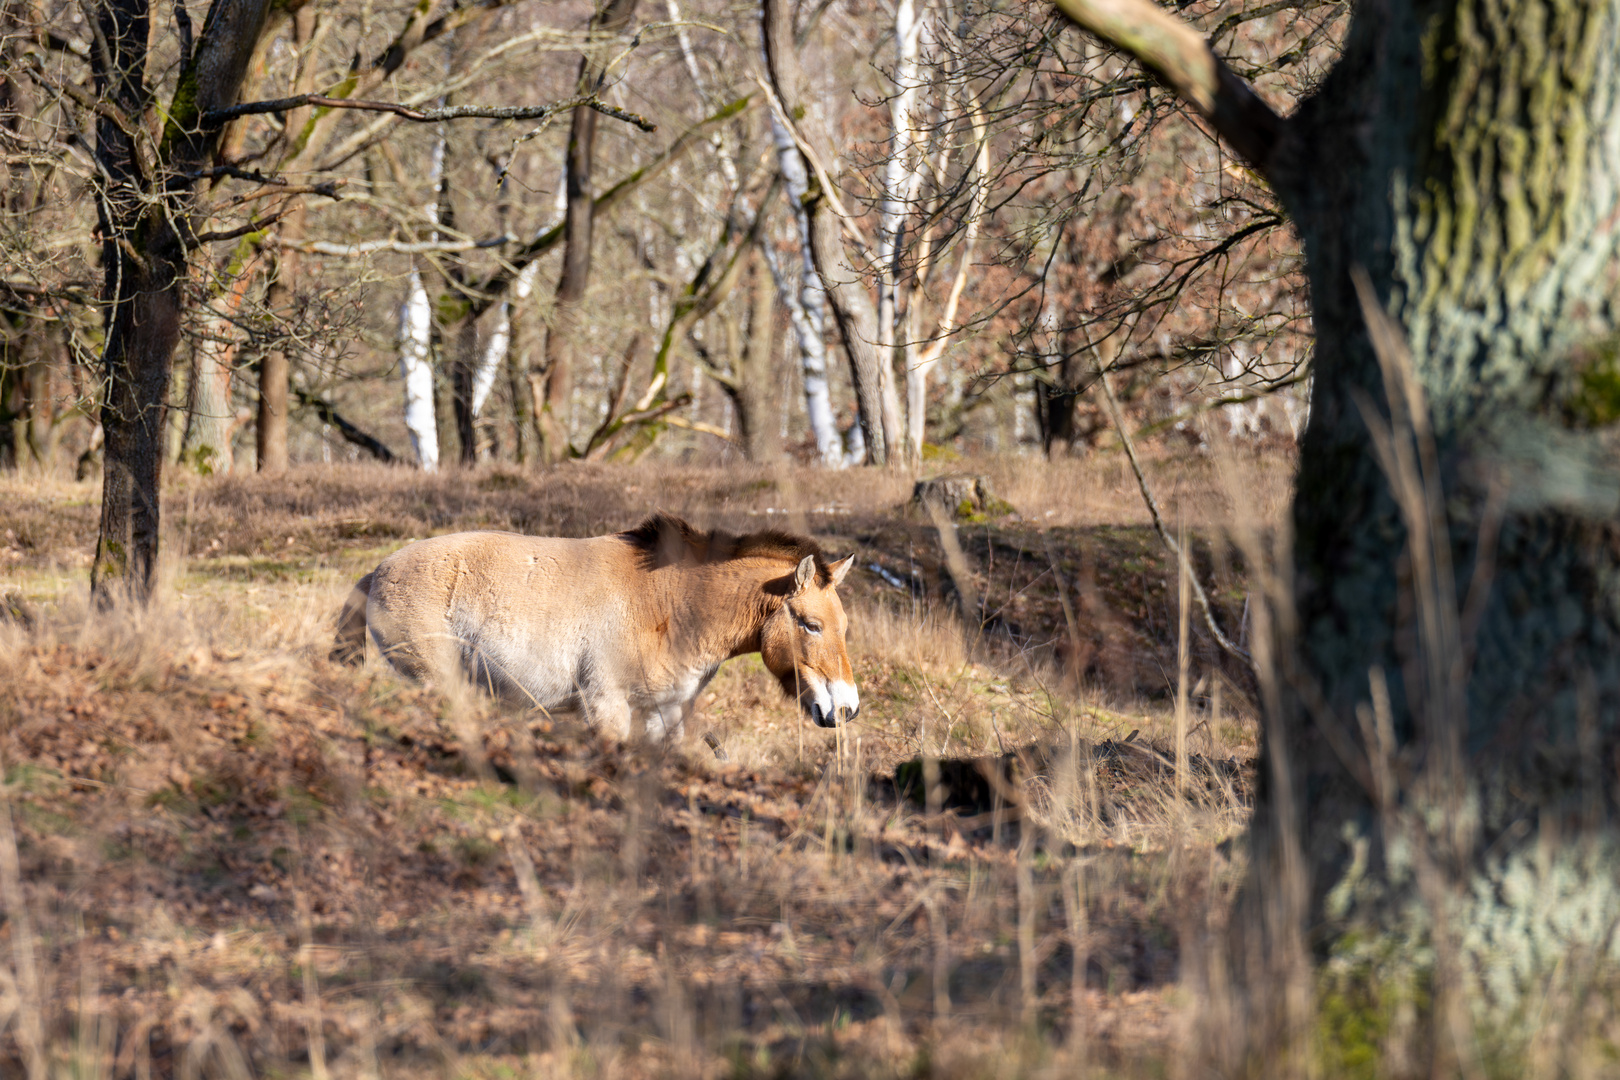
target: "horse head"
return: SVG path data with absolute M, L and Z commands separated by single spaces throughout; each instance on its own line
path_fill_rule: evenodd
M 818 726 L 831 727 L 854 718 L 859 710 L 859 698 L 846 648 L 847 618 L 836 590 L 854 563 L 853 555 L 818 570 L 816 555 L 805 555 L 791 575 L 768 582 L 766 592 L 782 598 L 765 620 L 760 636 L 760 652 L 765 666 Z

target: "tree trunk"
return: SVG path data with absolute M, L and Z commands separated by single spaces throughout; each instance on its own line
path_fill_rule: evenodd
M 476 323 L 469 313 L 463 315 L 444 330 L 454 357 L 449 370 L 460 463 L 465 466 L 476 465 L 478 441 L 475 429 L 476 414 L 474 402 L 475 390 L 480 363 Z
M 207 335 L 194 346 L 190 390 L 186 396 L 189 414 L 181 457 L 192 468 L 205 473 L 229 473 L 234 467 L 232 444 L 238 421 L 233 403 L 233 377 L 239 350 L 235 319 L 254 280 L 255 258 L 245 264 L 239 256 L 226 271 L 231 278 L 225 294 L 216 299 L 216 317 L 209 320 Z M 285 396 L 279 415 L 285 419 Z M 283 453 L 285 448 L 285 428 L 283 424 Z
M 261 356 L 256 431 L 257 471 L 274 474 L 285 471 L 289 464 L 288 436 L 290 363 L 285 345 L 268 350 Z M 294 297 L 299 264 L 296 245 L 305 238 L 305 210 L 300 206 L 280 222 L 279 233 L 283 243 L 277 252 L 266 294 L 266 307 L 272 313 L 289 311 Z M 293 10 L 293 38 L 301 53 L 316 31 L 317 5 L 305 2 Z M 308 105 L 287 110 L 284 131 L 305 132 L 314 114 Z M 306 94 L 314 89 L 315 58 L 311 55 L 300 67 L 293 92 Z M 310 139 L 304 137 L 302 150 L 307 156 Z
M 498 376 L 503 372 L 511 342 L 511 304 L 504 301 L 497 310 L 496 320 L 488 340 L 479 354 L 472 381 L 470 407 L 472 425 L 478 433 L 476 437 L 480 459 L 486 455 L 498 456 L 497 428 L 485 413 L 485 408 Z
M 534 404 L 540 438 L 540 457 L 547 462 L 558 462 L 573 452 L 566 420 L 573 387 L 573 351 L 579 304 L 585 297 L 591 266 L 594 214 L 591 174 L 598 115 L 595 110 L 579 106 L 573 110 L 567 153 L 565 245 L 553 316 L 544 342 L 544 395 L 537 394 Z M 632 19 L 638 0 L 607 0 L 592 20 L 592 31 L 605 37 L 622 31 Z M 594 93 L 605 72 L 602 58 L 590 53 L 581 61 L 577 93 Z
M 400 313 L 400 353 L 401 378 L 404 394 L 404 419 L 418 466 L 425 472 L 437 471 L 440 456 L 432 364 L 432 317 L 431 304 L 417 270 L 413 268 L 409 277 L 407 296 Z
M 773 113 L 770 121 L 785 189 L 798 228 L 801 262 L 798 292 L 788 290 L 772 246 L 763 244 L 762 250 L 778 290 L 789 305 L 789 315 L 799 349 L 808 421 L 821 465 L 838 468 L 846 463 L 831 403 L 830 386 L 828 382 L 825 336 L 825 293 L 815 269 L 809 241 L 809 218 L 804 199 L 809 187 L 804 161 L 788 132 Z
M 442 330 L 436 323 L 431 334 L 430 369 L 432 376 L 432 396 L 436 426 L 436 435 L 441 464 L 461 461 L 461 443 L 456 396 L 457 364 L 445 358 L 453 345 L 447 348 Z
M 533 302 L 533 288 L 540 264 L 536 260 L 524 267 L 517 277 L 509 310 L 510 344 L 505 361 L 514 430 L 514 458 L 520 464 L 528 461 L 538 441 L 529 380 L 535 364 L 539 334 L 539 314 Z
M 20 469 L 32 466 L 45 473 L 52 471 L 60 432 L 56 365 L 58 359 L 51 355 L 52 334 L 48 325 L 28 314 L 10 316 L 2 332 L 6 340 L 0 343 L 0 413 L 10 425 L 9 438 L 0 449 L 0 464 Z
M 1373 0 L 1357 5 L 1340 62 L 1289 121 L 1277 118 L 1162 8 L 1129 0 L 1058 0 L 1072 17 L 1134 51 L 1274 183 L 1305 242 L 1317 339 L 1312 404 L 1296 485 L 1292 593 L 1277 606 L 1280 686 L 1259 666 L 1273 716 L 1256 814 L 1245 927 L 1270 927 L 1235 956 L 1239 965 L 1282 926 L 1309 927 L 1327 989 L 1349 1013 L 1322 1016 L 1312 1035 L 1331 1075 L 1366 1050 L 1367 1031 L 1388 1031 L 1418 1009 L 1434 1017 L 1405 1071 L 1428 1074 L 1520 1072 L 1533 1035 L 1584 1054 L 1586 994 L 1611 994 L 1620 971 L 1620 811 L 1614 796 L 1620 749 L 1620 480 L 1611 446 L 1620 414 L 1620 230 L 1620 7 L 1615 1 L 1445 0 L 1419 5 Z
M 898 402 L 892 371 L 886 381 L 878 348 L 878 317 L 872 299 L 859 275 L 852 269 L 843 242 L 841 222 L 813 168 L 806 168 L 810 186 L 803 203 L 807 216 L 810 249 L 850 363 L 868 458 L 874 465 L 887 463 L 891 446 L 898 448 L 901 433 Z M 800 70 L 792 30 L 792 7 L 783 0 L 762 0 L 762 22 L 767 60 L 773 87 L 789 117 L 803 116 Z M 827 162 L 837 159 L 823 147 L 818 151 Z
M 1602 435 L 1620 414 L 1614 281 L 1620 270 L 1620 70 L 1620 19 L 1612 1 L 1547 9 L 1528 0 L 1497 0 L 1483 14 L 1460 2 L 1417 11 L 1387 0 L 1359 7 L 1342 62 L 1300 114 L 1296 182 L 1279 185 L 1306 241 L 1318 341 L 1312 414 L 1303 443 L 1294 520 L 1300 652 L 1321 701 L 1351 737 L 1357 708 L 1373 700 L 1373 669 L 1388 680 L 1397 769 L 1428 769 L 1436 786 L 1408 790 L 1398 836 L 1391 813 L 1375 821 L 1373 793 L 1348 770 L 1321 723 L 1295 725 L 1286 750 L 1298 767 L 1313 910 L 1341 932 L 1372 918 L 1397 935 L 1433 933 L 1410 860 L 1412 844 L 1446 869 L 1461 968 L 1474 1001 L 1495 1020 L 1482 1039 L 1521 1037 L 1507 1026 L 1569 955 L 1620 960 L 1612 929 L 1620 919 L 1620 841 L 1612 794 L 1620 735 L 1620 481 Z M 1433 458 L 1423 462 L 1422 402 L 1400 400 L 1400 378 L 1380 369 L 1350 275 L 1359 266 L 1410 346 L 1410 368 L 1432 423 Z M 1394 405 L 1394 436 L 1419 454 L 1418 481 L 1386 476 L 1366 414 L 1388 415 Z M 1385 895 L 1361 888 L 1336 911 L 1357 844 L 1365 844 Z M 1558 830 L 1582 823 L 1592 844 L 1553 841 Z M 1422 812 L 1445 809 L 1452 817 L 1432 829 L 1418 827 Z
M 265 351 L 261 359 L 256 434 L 257 472 L 272 474 L 284 472 L 290 464 L 288 436 L 290 360 L 286 344 L 280 344 Z M 281 221 L 280 234 L 283 244 L 277 254 L 275 270 L 266 292 L 266 306 L 271 313 L 291 313 L 294 299 L 294 284 L 298 270 L 298 254 L 293 245 L 303 240 L 305 231 L 305 211 L 299 207 Z
M 909 430 L 899 423 L 899 403 L 890 404 L 896 361 L 908 375 L 908 405 L 918 394 L 910 360 L 914 359 L 915 345 L 900 329 L 899 314 L 902 233 L 921 185 L 924 162 L 916 146 L 914 119 L 918 96 L 918 59 L 928 13 L 925 9 L 920 18 L 915 0 L 897 0 L 894 6 L 895 65 L 892 77 L 897 89 L 890 103 L 891 129 L 890 157 L 886 163 L 877 257 L 879 274 L 878 299 L 879 352 L 886 386 L 884 427 L 895 432 L 888 454 L 903 452 L 913 468 L 920 460 L 920 449 L 914 454 L 898 433 Z M 897 420 L 892 426 L 887 419 L 891 411 Z
M 118 116 L 98 116 L 96 154 L 102 177 L 101 203 L 102 255 L 108 316 L 103 358 L 109 388 L 100 413 L 105 436 L 103 501 L 91 590 L 103 604 L 123 593 L 144 601 L 151 593 L 157 568 L 165 413 L 174 347 L 179 337 L 187 253 L 184 239 L 191 231 L 193 175 L 211 162 L 220 129 L 201 125 L 203 113 L 234 103 L 269 9 L 269 0 L 216 0 L 191 58 L 182 68 L 157 149 L 157 175 L 147 176 L 138 159 L 135 141 Z M 144 84 L 150 13 L 145 0 L 112 0 L 98 10 L 100 36 L 107 46 L 91 50 L 97 95 L 137 123 L 145 117 L 150 96 Z
M 756 260 L 753 271 L 752 300 L 742 366 L 739 372 L 738 411 L 743 446 L 749 459 L 757 463 L 775 462 L 780 452 L 779 436 L 780 418 L 778 413 L 780 397 L 773 361 L 773 346 L 776 338 L 775 289 L 771 275 L 761 260 Z

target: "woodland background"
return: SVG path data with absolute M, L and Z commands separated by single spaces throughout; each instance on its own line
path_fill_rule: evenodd
M 1209 421 L 1240 437 L 1293 440 L 1305 417 L 1310 325 L 1296 241 L 1266 190 L 1139 69 L 1037 6 L 1015 3 L 804 3 L 788 10 L 801 79 L 790 119 L 764 65 L 758 4 L 651 1 L 603 11 L 623 23 L 603 30 L 588 4 L 491 2 L 394 11 L 366 3 L 307 4 L 279 13 L 248 66 L 243 101 L 316 93 L 431 107 L 544 105 L 569 100 L 582 85 L 644 124 L 600 115 L 574 170 L 576 199 L 604 201 L 584 239 L 566 229 L 571 118 L 418 122 L 394 113 L 302 106 L 235 119 L 199 188 L 198 242 L 170 390 L 165 455 L 174 466 L 211 473 L 373 457 L 434 468 L 460 461 L 659 456 L 693 462 L 790 459 L 838 467 L 867 459 L 853 370 L 800 227 L 806 161 L 834 184 L 845 226 L 830 270 L 836 289 L 879 316 L 870 328 L 893 446 L 903 455 L 1086 452 L 1108 427 L 1089 387 L 1099 367 L 1114 373 L 1139 422 L 1200 442 L 1200 409 L 1222 406 Z M 94 36 L 79 5 L 5 7 L 3 286 L 0 418 L 10 425 L 0 459 L 13 468 L 93 469 L 104 315 L 91 103 L 82 89 Z M 1287 110 L 1333 58 L 1345 5 L 1233 3 L 1185 8 L 1277 108 Z M 184 6 L 153 7 L 147 68 L 152 103 L 169 101 L 190 32 Z
M 1391 695 L 1381 673 L 1410 659 L 1384 608 L 1444 630 L 1456 596 L 1406 591 L 1420 568 L 1502 524 L 1441 497 L 1419 382 L 1476 400 L 1443 377 L 1454 333 L 1407 356 L 1372 304 L 1350 305 L 1349 263 L 1391 245 L 1333 201 L 1349 191 L 1381 229 L 1390 160 L 1338 144 L 1340 106 L 1377 120 L 1435 96 L 1432 70 L 1395 64 L 1405 97 L 1367 92 L 1358 66 L 1309 106 L 1346 43 L 1348 3 L 1246 0 L 1175 5 L 1223 93 L 1247 83 L 1274 114 L 1180 104 L 1198 88 L 1159 55 L 1161 81 L 1044 5 L 1005 0 L 235 1 L 203 19 L 174 0 L 0 0 L 0 572 L 0 1066 L 31 1076 L 769 1076 L 1200 1075 L 1211 1060 L 1234 1076 L 1604 1075 L 1620 1042 L 1608 971 L 1567 942 L 1613 940 L 1581 904 L 1612 904 L 1610 865 L 1501 821 L 1475 835 L 1424 784 L 1462 713 Z M 630 747 L 453 692 L 327 663 L 332 614 L 354 578 L 412 538 L 471 527 L 586 536 L 626 527 L 655 507 L 735 530 L 781 524 L 860 557 L 847 591 L 862 721 L 837 735 L 810 730 L 745 659 L 723 669 L 698 718 L 725 746 Z M 1385 896 L 1420 913 L 1501 895 L 1527 970 L 1512 1028 L 1467 1011 L 1487 999 L 1446 949 L 1496 962 L 1468 923 L 1378 923 Z M 1297 623 L 1291 546 L 1363 542 L 1366 595 L 1330 596 Z M 1574 86 L 1601 19 L 1542 41 L 1503 14 L 1479 69 L 1520 78 L 1516 49 L 1537 51 Z M 1549 767 L 1547 820 L 1610 821 L 1583 697 L 1578 765 Z M 1589 883 L 1565 909 L 1491 877 L 1499 845 Z M 1553 530 L 1504 546 L 1495 572 L 1608 550 L 1540 504 Z M 1341 384 L 1318 398 L 1318 484 L 1295 483 L 1320 331 Z M 913 483 L 960 471 L 988 482 L 947 521 L 912 500 Z M 1570 94 L 1558 125 L 1504 110 L 1504 146 L 1581 129 L 1589 102 Z M 1370 851 L 1394 884 L 1364 923 L 1339 919 Z M 1323 706 L 1290 658 L 1307 630 L 1327 642 L 1312 661 L 1355 697 Z M 1335 293 L 1313 326 L 1302 242 L 1273 190 L 1285 190 Z M 1499 670 L 1568 705 L 1574 683 L 1513 651 Z M 1361 46 L 1410 60 L 1415 31 L 1373 13 Z M 1472 658 L 1459 635 L 1422 645 L 1459 695 Z M 1526 346 L 1517 369 L 1550 384 L 1587 364 Z M 1462 65 L 1445 69 L 1460 118 L 1493 105 Z M 1566 575 L 1594 630 L 1579 642 L 1602 654 L 1603 594 Z M 1289 747 L 1315 753 L 1297 816 L 1286 784 Z M 1244 880 L 1267 927 L 1258 938 L 1232 932 Z M 1472 768 L 1540 757 L 1484 754 L 1434 789 L 1461 800 Z M 1389 393 L 1389 428 L 1352 414 L 1375 383 Z M 1300 150 L 1323 145 L 1367 169 L 1343 175 Z M 1564 626 L 1569 596 L 1527 584 Z M 1292 844 L 1322 864 L 1308 897 Z M 1451 512 L 1452 544 L 1414 540 Z M 263 18 L 234 54 L 229 19 Z M 107 583 L 123 577 L 146 604 L 121 605 Z M 1407 268 L 1372 267 L 1390 297 Z M 1515 596 L 1477 619 L 1535 610 Z M 1435 5 L 1473 31 L 1470 4 Z M 1067 3 L 1081 23 L 1116 6 Z

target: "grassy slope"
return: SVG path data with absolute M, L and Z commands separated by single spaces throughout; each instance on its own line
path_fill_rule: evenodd
M 171 572 L 170 601 L 144 616 L 85 617 L 81 568 L 93 537 L 93 490 L 11 482 L 0 496 L 0 570 L 41 614 L 33 630 L 0 627 L 0 735 L 28 915 L 7 900 L 10 969 L 22 1003 L 4 1052 L 26 1056 L 33 1029 L 52 1052 L 123 1075 L 167 1075 L 191 1059 L 256 1074 L 383 1074 L 560 1075 L 904 1075 L 1030 1072 L 1086 1059 L 1135 1072 L 1165 1054 L 1184 1007 L 1174 991 L 1182 945 L 1220 920 L 1237 872 L 1222 842 L 1243 828 L 1242 778 L 1198 784 L 1187 807 L 1142 742 L 1167 750 L 1174 662 L 1174 579 L 1117 475 L 1004 465 L 992 474 L 1026 519 L 961 529 L 989 629 L 964 638 L 933 530 L 900 513 L 907 485 L 880 474 L 565 469 L 538 480 L 501 471 L 430 478 L 379 469 L 306 470 L 280 485 L 227 477 L 171 493 L 171 547 L 191 554 Z M 750 658 L 723 668 L 698 722 L 721 735 L 733 761 L 720 765 L 701 744 L 640 751 L 404 683 L 384 669 L 340 670 L 323 660 L 332 612 L 352 579 L 406 538 L 473 526 L 585 535 L 625 526 L 656 504 L 709 524 L 785 523 L 861 556 L 849 600 L 863 723 L 840 740 L 803 724 Z M 876 780 L 923 747 L 951 759 L 1069 738 L 1096 753 L 1058 762 L 1021 789 L 1040 827 L 1020 829 L 1018 808 L 959 807 L 934 816 Z M 1254 746 L 1237 672 L 1200 644 L 1196 749 L 1210 759 L 1246 761 Z M 1236 625 L 1242 582 L 1214 556 L 1203 558 Z M 1054 561 L 1073 591 L 1077 619 L 1071 635 L 1052 586 Z M 1179 511 L 1192 528 L 1208 528 L 1222 508 L 1189 497 Z M 10 877 L 0 829 L 0 887 Z

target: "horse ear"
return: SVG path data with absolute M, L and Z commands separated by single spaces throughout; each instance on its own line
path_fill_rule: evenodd
M 799 563 L 796 570 L 794 587 L 790 595 L 797 595 L 802 592 L 814 577 L 816 572 L 815 559 L 813 555 L 807 555 Z
M 843 581 L 853 566 L 855 557 L 853 554 L 834 564 L 830 568 L 830 586 L 836 589 Z

